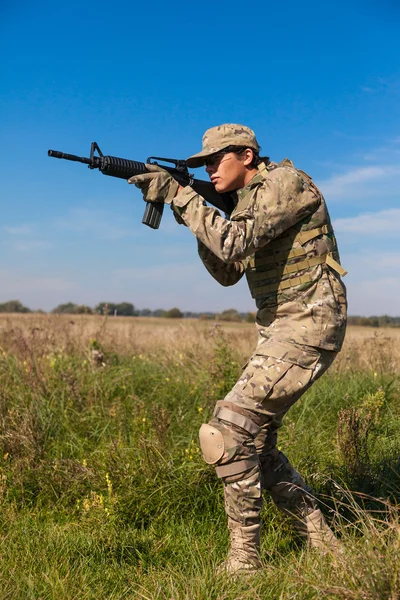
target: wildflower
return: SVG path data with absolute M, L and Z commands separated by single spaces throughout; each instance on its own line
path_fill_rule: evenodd
M 201 413 L 203 412 L 203 407 L 201 406 L 199 407 L 198 408 L 198 412 Z
M 167 376 L 165 379 L 166 382 L 169 382 L 170 380 Z
M 142 419 L 143 424 L 144 423 L 146 422 L 146 418 L 144 416 Z
M 106 473 L 105 477 L 107 485 L 108 495 L 111 496 L 112 496 L 112 483 L 111 481 L 108 473 Z

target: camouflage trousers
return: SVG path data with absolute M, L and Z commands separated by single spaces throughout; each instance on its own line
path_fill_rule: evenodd
M 205 461 L 216 466 L 217 476 L 224 481 L 225 509 L 228 516 L 245 527 L 259 523 L 263 490 L 268 492 L 279 509 L 295 518 L 299 517 L 299 525 L 305 516 L 318 507 L 311 490 L 283 453 L 277 449 L 277 432 L 287 411 L 326 370 L 332 363 L 336 355 L 334 352 L 298 344 L 278 342 L 274 344 L 270 342 L 257 350 L 246 365 L 240 378 L 225 399 L 217 402 L 213 417 L 199 437 Z M 217 442 L 219 450 L 214 452 L 214 448 L 208 446 Z

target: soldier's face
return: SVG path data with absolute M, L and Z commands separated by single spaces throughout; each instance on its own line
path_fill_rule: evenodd
M 240 156 L 232 152 L 228 153 L 217 153 L 208 158 L 206 162 L 206 171 L 217 192 L 222 193 L 238 190 L 247 184 L 258 170 L 249 168 L 253 155 L 251 150 Z

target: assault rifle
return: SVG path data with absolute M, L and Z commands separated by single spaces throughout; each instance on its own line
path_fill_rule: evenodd
M 229 193 L 218 194 L 210 182 L 194 179 L 192 174 L 188 170 L 185 160 L 156 157 L 149 157 L 146 162 L 153 165 L 158 165 L 170 173 L 173 178 L 183 187 L 189 185 L 208 202 L 227 214 L 231 213 L 234 207 L 234 202 Z M 90 169 L 98 169 L 105 175 L 127 180 L 131 177 L 148 172 L 144 163 L 113 156 L 104 156 L 96 142 L 92 142 L 89 158 L 69 154 L 54 150 L 48 150 L 48 156 L 61 159 L 87 164 Z M 142 223 L 154 229 L 158 229 L 163 214 L 164 203 L 147 202 L 147 204 L 143 218 Z M 175 167 L 160 165 L 157 161 L 173 164 Z

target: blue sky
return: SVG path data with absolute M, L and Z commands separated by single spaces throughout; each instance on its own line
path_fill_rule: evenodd
M 104 153 L 143 161 L 150 155 L 184 158 L 200 149 L 202 133 L 209 127 L 229 121 L 252 126 L 265 154 L 278 162 L 287 156 L 315 179 L 326 197 L 339 243 L 342 263 L 350 271 L 346 277 L 350 314 L 400 314 L 400 188 L 400 50 L 399 37 L 400 11 L 395 1 L 293 2 L 276 3 L 227 1 L 194 3 L 136 2 L 56 3 L 45 0 L 34 3 L 25 0 L 0 7 L 0 48 L 3 57 L 0 82 L 0 197 L 1 207 L 0 302 L 17 298 L 30 307 L 48 310 L 65 301 L 94 305 L 101 301 L 132 302 L 139 308 L 172 308 L 218 311 L 232 307 L 244 312 L 255 308 L 244 281 L 232 288 L 222 288 L 209 276 L 198 259 L 195 238 L 186 228 L 177 226 L 168 208 L 158 232 L 141 225 L 144 204 L 138 189 L 80 165 L 47 158 L 48 148 L 88 156 L 91 141 L 97 141 Z M 201 168 L 195 176 L 207 178 Z

